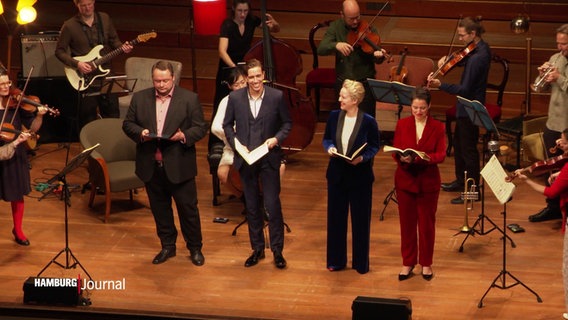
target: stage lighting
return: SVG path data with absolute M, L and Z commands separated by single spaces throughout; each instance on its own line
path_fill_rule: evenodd
M 16 19 L 18 24 L 22 25 L 27 24 L 32 22 L 36 19 L 37 15 L 37 11 L 33 7 L 29 6 L 31 7 L 24 7 L 18 12 L 17 19 Z

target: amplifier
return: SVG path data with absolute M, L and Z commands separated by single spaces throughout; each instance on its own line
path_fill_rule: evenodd
M 373 320 L 377 319 L 384 320 L 411 320 L 412 308 L 410 299 L 399 299 L 379 298 L 358 296 L 353 302 L 352 307 L 352 320 Z
M 81 294 L 79 293 L 80 289 L 77 285 L 77 279 L 63 278 L 29 277 L 24 283 L 23 287 L 24 295 L 23 302 L 26 304 L 38 304 L 74 306 L 80 304 L 82 300 Z
M 47 34 L 27 35 L 21 35 L 22 76 L 27 77 L 32 67 L 34 67 L 30 77 L 60 77 L 65 76 L 64 68 L 64 64 L 59 61 L 55 55 L 55 50 L 59 37 L 59 33 L 45 33 Z

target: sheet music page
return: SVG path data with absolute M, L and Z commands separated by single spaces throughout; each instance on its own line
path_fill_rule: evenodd
M 269 144 L 264 143 L 255 149 L 249 152 L 240 142 L 236 137 L 235 140 L 235 148 L 236 150 L 243 158 L 249 165 L 251 165 L 257 161 L 269 152 L 268 145 Z
M 493 155 L 485 166 L 481 171 L 482 176 L 489 186 L 498 200 L 501 204 L 505 204 L 511 197 L 515 189 L 515 185 L 511 182 L 504 181 L 507 175 L 499 161 L 495 155 Z

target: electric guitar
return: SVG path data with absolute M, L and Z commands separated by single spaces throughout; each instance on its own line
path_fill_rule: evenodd
M 77 69 L 67 66 L 64 69 L 67 79 L 73 88 L 79 91 L 85 91 L 97 78 L 106 76 L 110 71 L 110 69 L 103 69 L 102 65 L 109 61 L 111 59 L 123 53 L 124 53 L 122 46 L 101 57 L 100 52 L 103 48 L 103 45 L 96 45 L 87 55 L 74 57 L 77 60 L 83 62 L 89 62 L 94 70 L 87 74 L 83 74 Z M 141 42 L 145 42 L 157 36 L 157 32 L 151 32 L 138 35 L 135 40 L 129 41 L 132 46 Z

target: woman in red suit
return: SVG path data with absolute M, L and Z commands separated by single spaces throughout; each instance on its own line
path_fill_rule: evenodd
M 403 261 L 403 266 L 399 275 L 399 280 L 406 280 L 411 276 L 415 265 L 419 263 L 422 267 L 422 275 L 424 279 L 431 280 L 433 276 L 432 265 L 435 236 L 435 217 L 436 213 L 441 181 L 438 164 L 444 161 L 446 144 L 444 134 L 444 126 L 442 122 L 436 120 L 429 116 L 430 100 L 430 92 L 423 88 L 417 88 L 412 97 L 412 116 L 398 120 L 393 141 L 394 147 L 401 149 L 411 148 L 426 153 L 430 158 L 429 162 L 415 155 L 395 153 L 393 157 L 398 164 L 395 174 L 395 188 L 398 201 L 401 235 L 401 250 Z

